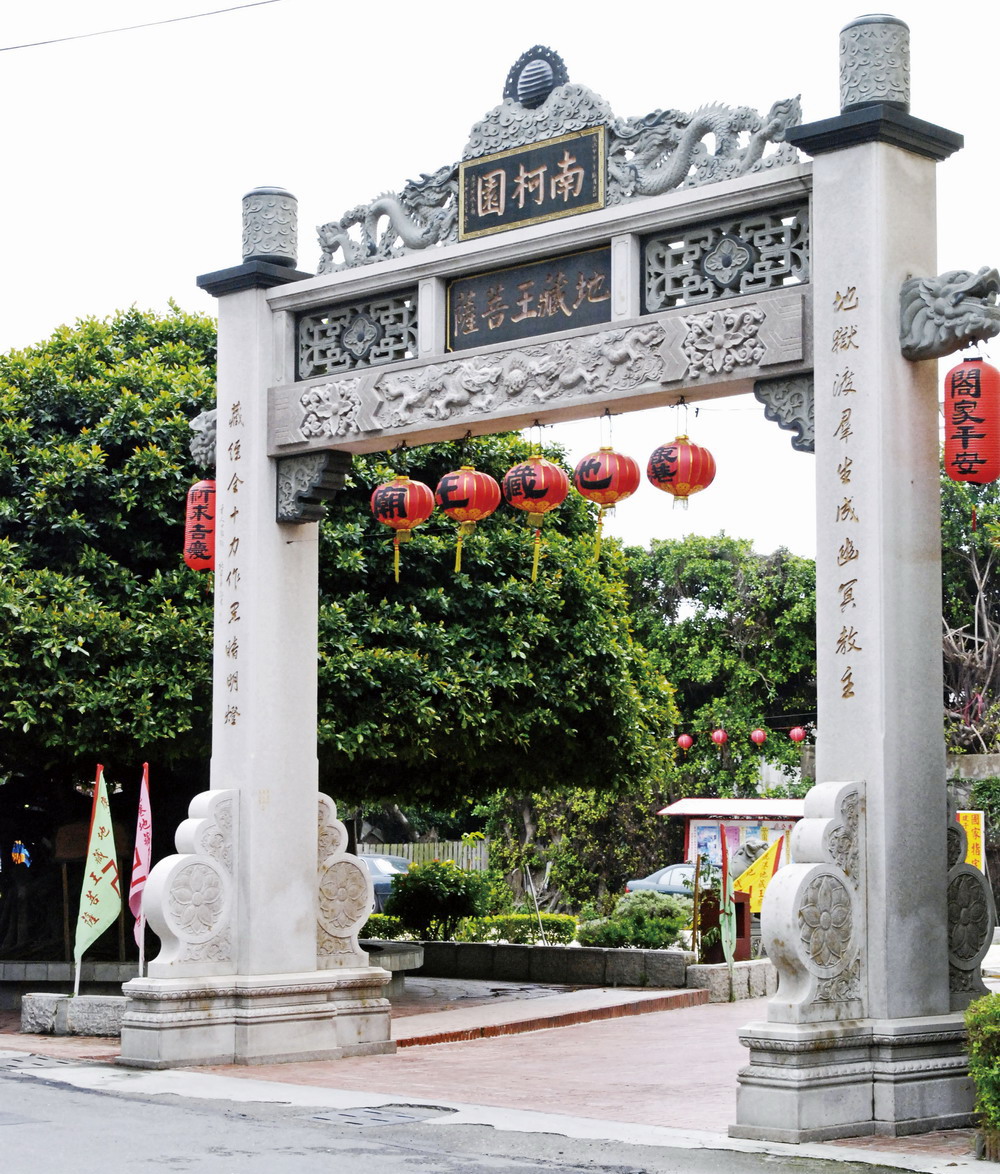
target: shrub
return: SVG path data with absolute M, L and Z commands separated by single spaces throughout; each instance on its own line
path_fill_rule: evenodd
M 366 924 L 362 928 L 359 934 L 359 938 L 386 940 L 392 940 L 400 938 L 405 932 L 402 923 L 398 917 L 391 917 L 384 914 L 373 913 Z
M 490 879 L 486 873 L 462 870 L 451 860 L 412 865 L 407 873 L 393 876 L 392 890 L 384 905 L 384 913 L 398 919 L 404 928 L 423 940 L 444 940 L 453 937 L 457 925 L 464 918 L 484 915 L 488 907 L 490 891 Z
M 969 1072 L 976 1089 L 976 1108 L 980 1125 L 985 1135 L 986 1160 L 996 1161 L 1000 1155 L 1000 994 L 992 994 L 972 1002 L 965 1012 L 965 1021 L 969 1035 Z
M 539 925 L 539 916 L 533 914 L 508 914 L 464 919 L 454 935 L 458 941 L 469 942 L 503 941 L 514 944 L 534 944 L 543 940 Z M 547 942 L 551 944 L 568 944 L 574 940 L 577 927 L 577 919 L 569 915 L 542 913 L 540 917 Z
M 618 901 L 611 917 L 582 923 L 577 929 L 577 940 L 583 945 L 589 946 L 661 949 L 674 945 L 691 922 L 692 902 L 686 898 L 646 891 L 627 895 Z

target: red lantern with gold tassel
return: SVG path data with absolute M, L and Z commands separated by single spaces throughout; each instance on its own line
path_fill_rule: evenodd
M 401 543 L 409 541 L 412 537 L 411 530 L 429 518 L 434 506 L 434 495 L 424 482 L 410 480 L 406 475 L 400 475 L 376 488 L 371 497 L 370 508 L 377 521 L 394 529 L 394 580 L 399 583 L 399 548 Z
M 534 537 L 534 547 L 531 580 L 536 582 L 540 553 L 541 527 L 545 513 L 555 508 L 565 500 L 569 489 L 568 477 L 560 467 L 537 454 L 508 470 L 503 479 L 502 488 L 504 498 L 512 507 L 525 511 L 537 519 Z
M 704 489 L 712 483 L 716 472 L 715 460 L 707 449 L 691 443 L 687 436 L 680 435 L 671 443 L 659 447 L 651 454 L 647 468 L 647 478 L 654 486 L 675 496 L 675 507 L 679 503 L 686 509 L 689 496 Z
M 965 360 L 947 372 L 944 382 L 945 447 L 944 470 L 951 480 L 982 485 L 996 481 L 1000 476 L 1000 371 L 977 357 Z
M 602 447 L 599 451 L 587 454 L 576 465 L 573 476 L 573 482 L 580 495 L 600 505 L 595 546 L 595 558 L 600 552 L 605 511 L 631 496 L 636 490 L 640 482 L 640 467 L 633 458 L 616 452 L 610 447 Z
M 190 487 L 187 496 L 183 555 L 185 564 L 195 570 L 215 570 L 215 524 L 216 482 L 212 480 L 201 480 Z
M 459 470 L 445 474 L 439 481 L 434 495 L 437 503 L 444 513 L 459 523 L 454 571 L 461 571 L 461 560 L 464 538 L 472 534 L 478 522 L 490 516 L 497 508 L 501 499 L 500 487 L 493 477 L 464 464 Z

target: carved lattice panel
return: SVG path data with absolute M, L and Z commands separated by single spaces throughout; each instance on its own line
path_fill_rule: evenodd
M 383 364 L 415 357 L 417 353 L 417 293 L 411 290 L 361 303 L 328 307 L 302 317 L 298 324 L 298 379 L 306 379 L 320 375 Z
M 644 245 L 644 287 L 645 309 L 648 313 L 803 283 L 809 280 L 809 236 L 807 204 L 764 211 L 750 216 L 679 229 L 647 239 Z

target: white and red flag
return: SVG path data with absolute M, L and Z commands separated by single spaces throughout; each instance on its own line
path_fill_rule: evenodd
M 143 893 L 150 869 L 151 857 L 151 814 L 149 796 L 148 763 L 144 763 L 140 790 L 133 866 L 129 894 L 129 908 L 135 919 L 134 934 L 140 952 L 139 975 L 144 973 L 144 933 L 146 920 L 142 908 Z
M 96 773 L 86 859 L 74 948 L 75 974 L 74 995 L 79 993 L 80 965 L 83 954 L 120 915 L 122 905 L 119 873 L 110 808 L 102 767 L 99 763 Z

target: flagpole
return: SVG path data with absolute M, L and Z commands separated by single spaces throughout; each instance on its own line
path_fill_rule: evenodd
M 149 798 L 148 763 L 144 763 L 140 788 L 133 868 L 129 893 L 129 907 L 135 919 L 134 934 L 139 951 L 139 977 L 143 977 L 145 969 L 145 931 L 146 919 L 142 903 L 143 894 L 151 863 L 151 812 Z

